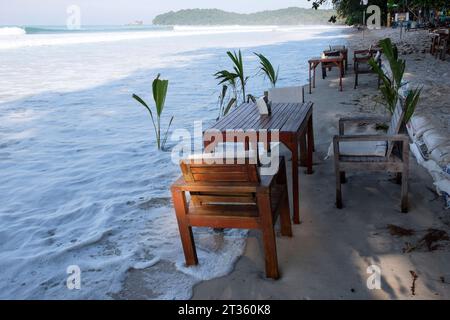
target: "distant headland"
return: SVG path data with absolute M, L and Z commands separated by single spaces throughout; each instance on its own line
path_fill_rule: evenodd
M 172 11 L 156 16 L 152 23 L 156 25 L 301 25 L 328 24 L 330 17 L 336 15 L 336 10 L 318 10 L 293 7 L 289 8 L 269 11 L 263 11 L 254 13 L 244 14 L 229 12 L 217 9 L 189 9 L 177 11 Z

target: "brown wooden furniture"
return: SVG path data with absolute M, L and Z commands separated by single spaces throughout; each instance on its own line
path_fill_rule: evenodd
M 345 66 L 345 70 L 349 69 L 348 68 L 348 47 L 347 49 L 345 45 L 330 45 L 329 48 L 330 51 L 338 51 L 343 55 Z
M 431 38 L 430 53 L 431 55 L 435 55 L 435 49 L 439 40 L 439 34 L 435 33 L 431 33 Z
M 223 141 L 230 142 L 235 141 L 227 141 L 227 135 L 234 132 L 237 140 L 239 135 L 245 134 L 245 132 L 252 131 L 256 132 L 258 141 L 262 142 L 260 136 L 261 131 L 267 131 L 267 143 L 278 142 L 285 144 L 292 154 L 293 205 L 293 220 L 295 224 L 300 224 L 299 211 L 299 197 L 298 162 L 299 144 L 300 144 L 301 163 L 305 163 L 307 167 L 307 174 L 312 174 L 312 160 L 314 144 L 313 129 L 313 103 L 308 102 L 304 103 L 271 103 L 272 114 L 263 116 L 259 114 L 257 107 L 254 103 L 247 103 L 243 104 L 224 117 L 211 127 L 205 131 L 212 130 L 222 132 L 223 137 Z M 276 130 L 279 134 L 279 141 L 274 141 L 271 134 Z M 205 147 L 214 142 L 209 140 L 204 134 L 204 141 Z M 306 146 L 301 142 L 305 136 L 307 140 Z
M 281 222 L 281 235 L 292 237 L 284 159 L 280 159 L 280 166 L 277 174 L 270 176 L 259 175 L 256 164 L 251 164 L 248 157 L 242 162 L 237 159 L 231 164 L 220 160 L 218 164 L 195 160 L 182 160 L 180 164 L 183 176 L 172 185 L 171 190 L 183 248 L 187 265 L 198 265 L 198 260 L 192 231 L 192 227 L 259 229 L 262 233 L 262 237 L 265 254 L 266 277 L 278 279 L 279 277 L 274 226 L 279 213 Z M 190 193 L 190 201 L 187 200 L 186 193 Z
M 448 52 L 448 51 L 450 48 L 448 42 L 449 44 L 449 35 L 440 35 L 434 49 L 435 54 L 434 54 L 436 59 L 438 58 L 442 60 L 445 60 L 446 55 Z
M 445 56 L 449 47 L 448 43 L 449 41 L 450 29 L 438 29 L 431 33 L 431 40 L 430 53 L 436 57 L 437 58 L 439 57 L 440 59 L 445 60 Z
M 316 70 L 316 68 L 321 62 L 321 57 L 315 57 L 308 60 L 309 68 L 309 91 L 310 95 L 312 92 L 311 85 L 313 89 L 314 87 L 315 89 Z M 311 81 L 311 74 L 313 71 L 313 81 Z
M 338 67 L 339 71 L 339 85 L 340 91 L 343 91 L 343 86 L 342 79 L 344 75 L 344 62 L 343 64 L 344 59 L 341 53 L 339 56 L 324 56 L 321 58 L 322 70 L 322 76 L 323 80 L 327 76 L 326 69 L 330 69 L 334 66 Z
M 341 184 L 345 182 L 345 173 L 350 170 L 365 171 L 374 171 L 393 172 L 397 173 L 397 182 L 401 183 L 401 212 L 407 212 L 408 208 L 408 185 L 409 151 L 409 141 L 408 136 L 399 132 L 404 115 L 403 103 L 400 98 L 397 106 L 391 118 L 389 128 L 387 134 L 383 135 L 345 135 L 344 128 L 345 123 L 380 123 L 387 119 L 373 118 L 342 118 L 339 122 L 339 135 L 336 135 L 333 140 L 334 148 L 334 159 L 336 179 L 336 204 L 337 208 L 342 208 L 342 197 Z M 371 150 L 366 154 L 355 154 L 355 148 Z M 383 154 L 374 151 L 383 147 Z M 353 144 L 353 149 L 349 147 L 349 143 Z
M 369 60 L 373 58 L 376 59 L 377 64 L 381 67 L 382 60 L 381 59 L 381 53 L 377 55 L 377 51 L 370 49 L 365 50 L 355 50 L 353 59 L 354 63 L 354 75 L 355 73 L 354 89 L 356 89 L 358 85 L 359 75 L 362 74 L 375 73 L 369 64 Z M 379 89 L 381 79 L 378 75 L 378 87 Z

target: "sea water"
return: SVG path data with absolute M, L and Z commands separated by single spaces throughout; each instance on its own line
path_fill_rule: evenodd
M 130 269 L 146 269 L 146 283 L 151 286 L 148 298 L 173 299 L 190 298 L 192 288 L 197 282 L 227 274 L 244 249 L 246 232 L 229 229 L 222 233 L 207 229 L 195 229 L 200 265 L 186 269 L 174 212 L 170 198 L 169 185 L 181 174 L 178 165 L 172 162 L 170 150 L 178 141 L 168 141 L 168 151 L 157 151 L 155 137 L 148 112 L 130 97 L 134 92 L 152 104 L 151 82 L 158 73 L 170 81 L 163 119 L 163 129 L 170 116 L 174 115 L 173 130 L 180 128 L 192 131 L 195 121 L 202 121 L 205 127 L 218 117 L 217 99 L 221 89 L 213 75 L 216 71 L 231 67 L 226 50 L 242 48 L 246 73 L 250 76 L 247 92 L 260 96 L 269 84 L 258 71 L 258 62 L 253 52 L 264 53 L 280 71 L 279 86 L 306 84 L 308 58 L 319 55 L 328 45 L 345 43 L 345 29 L 331 26 L 287 27 L 272 26 L 250 27 L 171 27 L 110 28 L 93 27 L 76 32 L 63 32 L 63 28 L 35 27 L 5 27 L 0 29 L 0 299 L 50 299 L 113 298 L 121 289 Z M 80 268 L 80 289 L 70 290 L 66 285 L 71 265 Z

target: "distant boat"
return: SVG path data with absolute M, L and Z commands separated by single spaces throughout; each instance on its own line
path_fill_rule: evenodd
M 137 20 L 128 24 L 126 25 L 129 26 L 141 26 L 145 23 L 141 20 Z

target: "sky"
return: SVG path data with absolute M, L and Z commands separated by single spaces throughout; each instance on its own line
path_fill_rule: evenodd
M 142 20 L 148 25 L 156 15 L 167 11 L 194 8 L 216 8 L 229 11 L 245 13 L 290 7 L 311 7 L 311 2 L 305 0 L 211 0 L 0 0 L 0 25 L 66 25 L 67 15 L 66 10 L 71 5 L 78 5 L 81 10 L 81 23 L 103 25 L 125 24 L 137 20 Z

